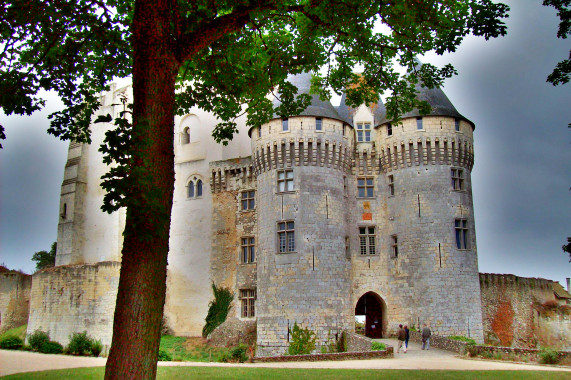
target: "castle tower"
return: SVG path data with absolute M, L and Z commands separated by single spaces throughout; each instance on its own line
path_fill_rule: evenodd
M 383 221 L 382 230 L 385 260 L 388 264 L 385 287 L 395 308 L 389 307 L 389 329 L 401 322 L 419 326 L 428 322 L 435 333 L 446 336 L 453 335 L 469 336 L 482 343 L 483 337 L 472 193 L 471 172 L 474 163 L 473 146 L 474 124 L 459 113 L 440 88 L 428 89 L 417 84 L 418 98 L 431 104 L 432 110 L 428 115 L 421 115 L 415 110 L 404 115 L 400 124 L 394 126 L 385 118 L 375 121 L 376 137 L 381 170 L 376 182 L 382 198 L 378 218 Z
M 318 347 L 336 338 L 341 331 L 352 329 L 354 325 L 350 295 L 350 259 L 346 252 L 347 220 L 346 201 L 347 178 L 351 164 L 351 148 L 353 144 L 353 130 L 343 120 L 329 102 L 321 101 L 313 95 L 311 105 L 299 116 L 284 119 L 276 118 L 261 126 L 250 129 L 253 167 L 257 177 L 258 243 L 257 276 L 257 355 L 284 354 L 289 344 L 289 330 L 295 323 L 316 333 Z M 300 93 L 309 93 L 310 74 L 301 74 L 290 78 Z

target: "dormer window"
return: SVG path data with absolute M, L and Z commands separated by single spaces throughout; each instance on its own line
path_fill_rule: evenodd
M 371 140 L 371 123 L 367 122 L 362 122 L 364 123 L 357 123 L 357 141 L 360 142 L 370 142 Z

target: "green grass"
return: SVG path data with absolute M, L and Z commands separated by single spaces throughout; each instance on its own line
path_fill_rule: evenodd
M 229 350 L 225 348 L 219 348 L 207 346 L 205 342 L 202 338 L 190 338 L 165 335 L 161 337 L 160 349 L 167 351 L 172 357 L 174 361 L 182 361 L 219 362 L 223 357 L 228 356 Z
M 524 380 L 563 379 L 570 379 L 569 373 L 544 371 L 456 371 L 434 370 L 366 370 L 334 369 L 305 369 L 279 368 L 250 368 L 245 367 L 159 367 L 157 378 L 166 380 L 195 378 L 200 379 L 264 379 L 281 380 L 304 379 L 334 380 L 341 379 L 362 379 L 415 380 L 433 379 L 437 380 L 444 379 L 460 380 L 467 379 L 491 379 L 520 379 Z M 104 373 L 104 367 L 88 368 L 46 371 L 18 374 L 7 376 L 2 379 L 19 379 L 23 380 L 34 379 L 59 379 L 63 380 L 86 379 L 103 379 Z
M 0 335 L 0 339 L 9 336 L 15 336 L 20 338 L 23 340 L 25 340 L 27 325 L 22 325 L 22 326 L 11 329 L 6 331 Z

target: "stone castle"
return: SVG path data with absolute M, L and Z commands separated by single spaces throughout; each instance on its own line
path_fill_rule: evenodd
M 171 227 L 165 322 L 175 335 L 200 336 L 211 297 L 211 283 L 229 288 L 235 295 L 228 322 L 242 328 L 257 325 L 257 355 L 282 354 L 288 346 L 289 330 L 295 322 L 316 332 L 318 349 L 343 331 L 355 331 L 355 316 L 364 316 L 366 336 L 382 337 L 393 332 L 400 323 L 417 326 L 428 322 L 436 335 L 465 335 L 483 343 L 485 333 L 482 315 L 491 313 L 483 306 L 478 269 L 471 178 L 474 161 L 473 138 L 474 124 L 457 111 L 440 88 L 429 89 L 417 86 L 420 98 L 429 102 L 433 110 L 425 116 L 413 111 L 404 115 L 400 124 L 390 124 L 381 99 L 378 104 L 349 108 L 343 96 L 338 107 L 313 95 L 311 105 L 299 116 L 275 119 L 248 130 L 243 119 L 239 120 L 239 132 L 227 147 L 215 143 L 210 135 L 217 121 L 212 115 L 198 109 L 175 120 L 175 185 Z M 56 266 L 33 275 L 27 331 L 48 330 L 52 339 L 65 343 L 72 332 L 87 330 L 106 345 L 111 343 L 113 311 L 119 276 L 124 210 L 109 215 L 100 210 L 104 194 L 99 178 L 107 171 L 98 148 L 111 124 L 93 124 L 91 145 L 71 143 L 62 184 Z M 130 87 L 114 88 L 102 96 L 100 114 L 116 117 L 123 109 L 121 98 L 131 98 Z M 310 74 L 300 74 L 290 79 L 302 93 L 309 93 Z

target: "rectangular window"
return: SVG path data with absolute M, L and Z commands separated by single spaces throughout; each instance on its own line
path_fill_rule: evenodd
M 344 123 L 342 131 L 342 135 L 345 136 L 346 134 L 346 126 Z
M 456 118 L 455 121 L 455 131 L 459 132 L 460 130 L 460 119 Z
M 394 177 L 393 175 L 389 175 L 388 177 L 389 195 L 392 196 L 395 194 L 394 181 Z
M 249 191 L 242 191 L 241 194 L 241 209 L 244 210 L 250 210 L 255 208 L 255 193 L 254 189 Z
M 322 131 L 322 118 L 316 118 L 315 121 L 315 127 L 316 131 Z
M 453 190 L 458 190 L 456 191 L 464 190 L 464 180 L 463 169 L 453 168 L 451 168 L 451 178 L 452 186 Z
M 398 239 L 397 235 L 393 235 L 391 236 L 392 246 L 392 256 L 393 258 L 397 258 L 399 253 L 398 250 Z
M 294 221 L 286 221 L 282 222 L 278 222 L 278 231 L 279 253 L 290 253 L 295 251 L 295 240 Z
M 360 142 L 370 142 L 371 140 L 371 123 L 357 123 L 357 141 Z
M 418 117 L 416 118 L 417 126 L 417 130 L 421 130 L 425 129 L 423 127 L 423 121 L 422 117 Z
M 392 124 L 390 123 L 388 123 L 387 126 L 387 134 L 388 136 L 392 136 L 393 132 L 392 128 Z
M 361 177 L 357 179 L 358 197 L 361 198 L 372 198 L 374 195 L 374 191 L 373 178 L 371 177 Z
M 240 289 L 241 308 L 242 310 L 241 314 L 243 318 L 248 318 L 255 317 L 255 306 L 256 290 L 252 289 Z
M 294 190 L 293 181 L 293 170 L 291 169 L 285 169 L 287 170 L 282 170 L 278 171 L 278 181 L 277 179 L 278 187 L 278 192 L 289 192 Z
M 258 127 L 258 137 L 261 137 L 262 133 L 262 128 L 260 127 L 262 126 Z
M 255 261 L 255 238 L 253 237 L 243 237 L 241 240 L 241 261 L 243 264 L 254 263 Z
M 375 236 L 375 227 L 359 227 L 360 252 L 361 255 L 373 255 L 376 253 Z
M 282 119 L 282 131 L 287 131 L 289 130 L 288 119 L 286 118 L 287 119 Z
M 468 233 L 467 220 L 463 219 L 457 219 L 455 220 L 455 224 L 456 244 L 458 249 L 469 249 L 468 238 Z

